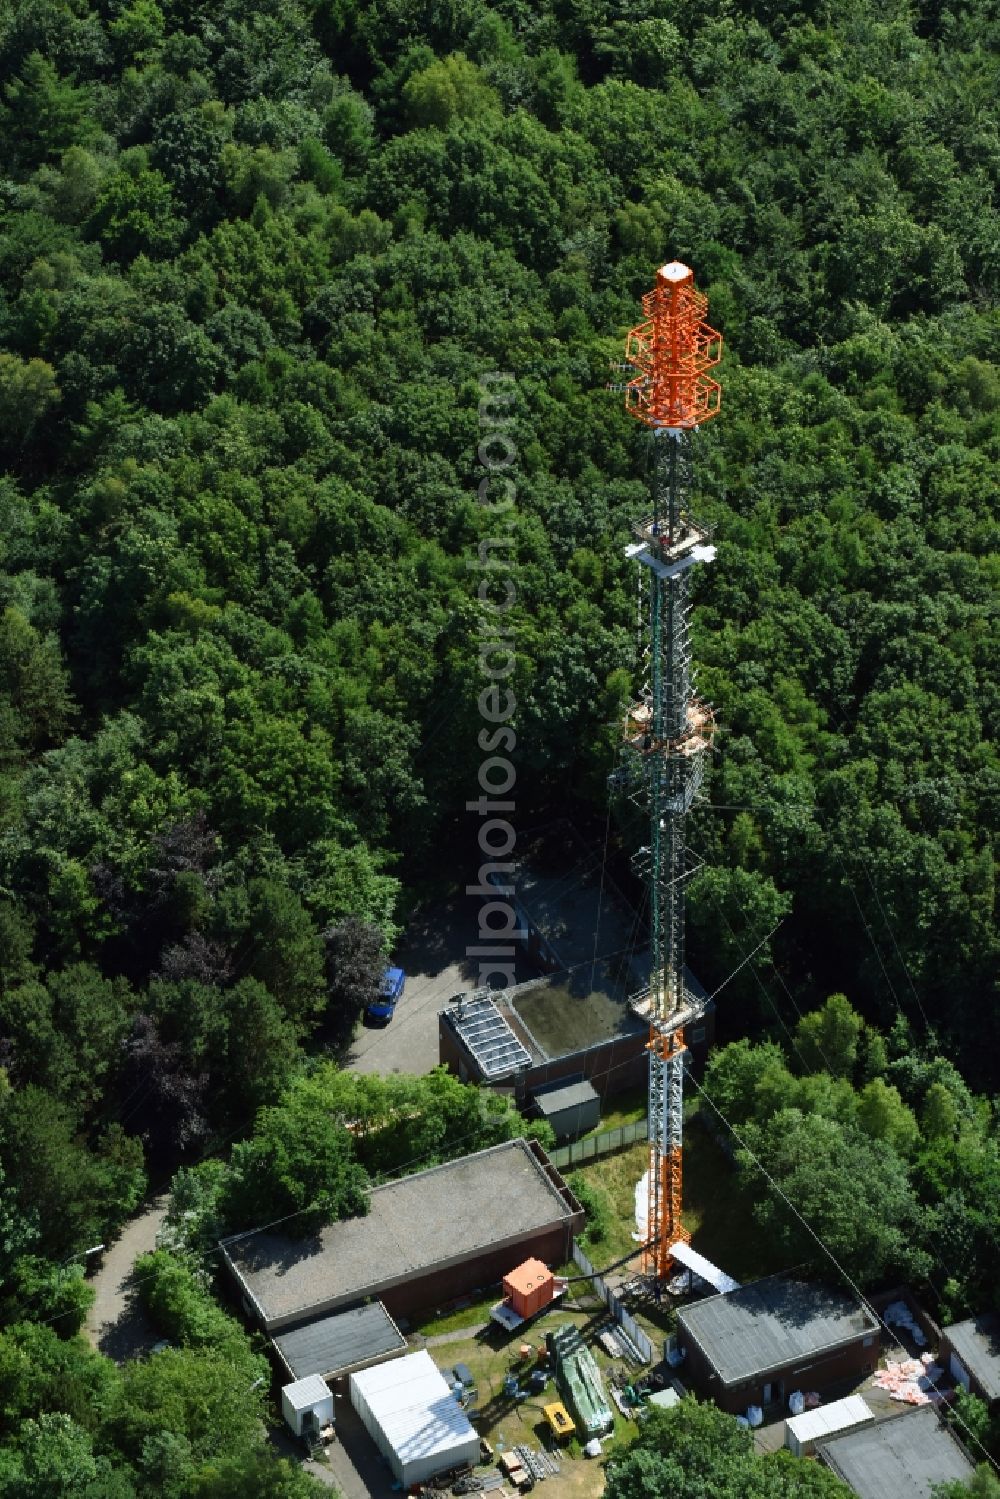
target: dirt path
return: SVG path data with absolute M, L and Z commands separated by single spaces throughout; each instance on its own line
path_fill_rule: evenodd
M 477 1336 L 489 1326 L 489 1322 L 480 1322 L 458 1329 L 425 1337 L 421 1346 L 426 1347 L 442 1346 L 454 1342 L 465 1340 L 471 1337 Z
M 144 1213 L 129 1222 L 116 1242 L 106 1251 L 101 1266 L 92 1279 L 96 1297 L 83 1330 L 91 1344 L 120 1363 L 136 1356 L 156 1342 L 156 1335 L 140 1306 L 131 1280 L 135 1260 L 156 1247 L 156 1237 L 165 1216 L 167 1199 L 165 1194 L 153 1200 Z

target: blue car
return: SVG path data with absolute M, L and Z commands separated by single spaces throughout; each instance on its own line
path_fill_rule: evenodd
M 405 985 L 405 972 L 397 967 L 388 967 L 384 973 L 378 998 L 366 1007 L 365 1016 L 370 1020 L 388 1023 L 392 1018 L 397 1004 L 402 996 Z

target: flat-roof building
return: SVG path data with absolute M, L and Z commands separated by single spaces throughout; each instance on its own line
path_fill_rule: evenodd
M 520 1138 L 372 1189 L 368 1215 L 331 1223 L 310 1239 L 293 1239 L 273 1233 L 252 1232 L 227 1239 L 220 1248 L 248 1309 L 270 1334 L 312 1321 L 370 1298 L 382 1300 L 394 1316 L 432 1305 L 499 1281 L 510 1268 L 529 1255 L 557 1265 L 569 1258 L 572 1239 L 585 1220 L 581 1207 L 537 1143 Z
M 876 1368 L 879 1351 L 879 1324 L 873 1313 L 854 1298 L 823 1286 L 774 1276 L 683 1307 L 677 1314 L 677 1344 L 686 1356 L 686 1381 L 734 1415 L 752 1406 L 784 1406 L 787 1396 L 797 1389 L 820 1390 L 839 1380 L 862 1377 Z
M 525 952 L 548 976 L 490 991 L 480 989 L 456 996 L 439 1017 L 439 1055 L 441 1062 L 462 1079 L 511 1090 L 521 1104 L 550 1084 L 585 1078 L 603 1098 L 641 1084 L 647 1076 L 649 1020 L 637 1014 L 629 1001 L 648 989 L 650 969 L 648 939 L 639 915 L 614 883 L 599 851 L 581 847 L 569 823 L 562 822 L 543 831 L 522 850 L 519 858 L 487 876 L 483 894 L 508 900 Z M 712 1038 L 714 1008 L 711 1004 L 685 1036 L 695 1060 L 703 1060 Z M 687 969 L 684 982 L 700 999 L 708 998 Z
M 899 1416 L 890 1417 L 816 1445 L 816 1456 L 854 1491 L 859 1499 L 930 1499 L 936 1485 L 957 1480 L 968 1482 L 975 1468 L 959 1441 L 932 1406 L 922 1406 Z
M 445 1471 L 466 1463 L 475 1464 L 479 1458 L 479 1437 L 429 1354 L 424 1349 L 404 1358 L 350 1375 L 349 1387 L 351 1403 L 404 1491 Z
M 992 1408 L 1000 1401 L 1000 1316 L 993 1313 L 983 1313 L 976 1316 L 942 1328 L 939 1357 L 957 1383 L 983 1400 Z

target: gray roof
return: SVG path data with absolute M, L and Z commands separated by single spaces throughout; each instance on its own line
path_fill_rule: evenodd
M 508 1244 L 515 1245 L 535 1233 L 573 1218 L 578 1209 L 543 1151 L 520 1138 L 372 1189 L 369 1214 L 332 1223 L 311 1238 L 297 1241 L 277 1234 L 252 1232 L 226 1240 L 221 1248 L 243 1291 L 255 1304 L 262 1323 L 271 1332 L 382 1293 L 397 1284 Z
M 683 1308 L 678 1313 L 678 1330 L 700 1347 L 725 1385 L 732 1385 L 808 1358 L 879 1330 L 876 1318 L 851 1297 L 823 1286 L 773 1276 Z
M 332 1378 L 406 1349 L 406 1341 L 380 1301 L 369 1305 L 323 1317 L 281 1334 L 274 1339 L 274 1345 L 292 1378 L 297 1380 L 316 1375 Z
M 954 1349 L 964 1367 L 983 1391 L 989 1401 L 1000 1399 L 1000 1317 L 992 1313 L 984 1313 L 959 1323 L 942 1328 L 942 1334 Z
M 930 1499 L 934 1485 L 955 1480 L 968 1480 L 975 1469 L 964 1450 L 932 1406 L 924 1406 L 817 1444 L 817 1456 L 862 1499 Z
M 589 1081 L 583 1080 L 534 1092 L 533 1098 L 540 1112 L 546 1117 L 570 1108 L 591 1104 L 600 1097 Z

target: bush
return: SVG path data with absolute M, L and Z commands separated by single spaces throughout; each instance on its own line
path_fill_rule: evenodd
M 582 1237 L 588 1245 L 596 1245 L 604 1242 L 607 1238 L 611 1223 L 611 1214 L 603 1194 L 592 1186 L 581 1172 L 576 1172 L 568 1180 L 568 1184 L 586 1214 L 587 1226 Z
M 252 1382 L 255 1378 L 269 1375 L 266 1360 L 254 1353 L 249 1339 L 238 1322 L 223 1311 L 197 1273 L 181 1260 L 166 1250 L 158 1250 L 136 1261 L 135 1272 L 143 1302 L 158 1330 L 170 1341 L 186 1348 L 213 1349 L 240 1370 L 240 1377 Z

